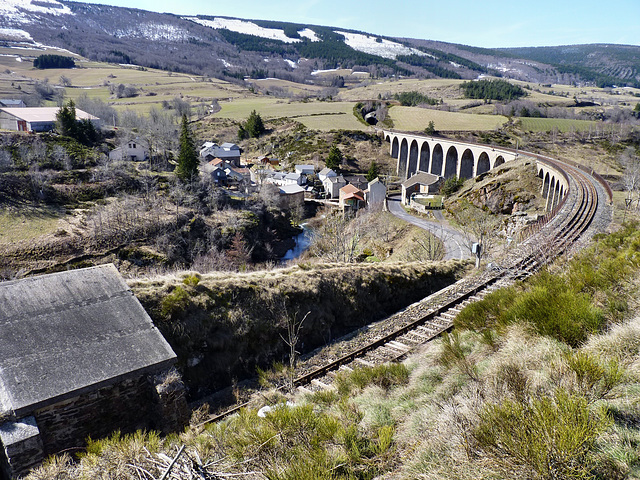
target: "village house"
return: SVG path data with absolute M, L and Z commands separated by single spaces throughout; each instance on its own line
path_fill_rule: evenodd
M 345 211 L 356 211 L 365 205 L 365 196 L 363 191 L 352 184 L 347 184 L 339 190 L 339 206 Z
M 368 182 L 366 178 L 362 175 L 344 175 L 344 179 L 348 184 L 352 184 L 353 185 L 357 188 L 361 190 L 365 190 L 368 186 Z
M 222 185 L 226 185 L 227 181 L 227 174 L 225 170 L 227 164 L 222 160 L 218 158 L 215 158 L 200 167 L 200 169 L 205 175 L 209 175 L 212 181 L 217 184 Z
M 16 131 L 35 132 L 39 132 L 54 131 L 56 123 L 56 116 L 60 107 L 18 107 L 16 108 L 0 108 L 0 129 Z M 90 120 L 96 128 L 100 128 L 100 119 L 88 113 L 76 108 L 75 111 L 77 120 Z
M 305 189 L 298 185 L 292 184 L 290 185 L 284 185 L 279 187 L 280 203 L 281 208 L 292 208 L 296 206 L 304 205 L 304 195 Z
M 279 160 L 275 158 L 270 158 L 266 156 L 261 156 L 256 159 L 256 164 L 265 166 L 269 167 L 275 167 L 279 165 Z
M 325 193 L 328 198 L 338 198 L 340 189 L 346 185 L 347 183 L 341 174 L 334 176 L 329 176 L 322 182 Z
M 295 165 L 295 172 L 300 174 L 303 175 L 312 175 L 315 173 L 315 169 L 313 165 Z
M 241 152 L 240 147 L 232 143 L 224 143 L 221 145 L 211 142 L 205 142 L 202 146 L 199 153 L 201 158 L 202 159 L 208 162 L 215 158 L 219 158 L 233 166 L 240 166 L 240 160 Z
M 241 183 L 247 183 L 251 181 L 251 176 L 249 168 L 239 167 L 226 167 L 224 170 L 226 174 L 228 182 Z
M 318 179 L 323 183 L 329 177 L 336 177 L 337 173 L 329 167 L 324 167 L 318 174 Z
M 176 356 L 113 264 L 0 282 L 0 422 L 0 478 L 12 479 L 25 474 L 44 460 L 47 456 L 84 445 L 87 438 L 100 439 L 119 431 L 129 433 L 141 429 L 152 429 L 167 432 L 181 430 L 188 418 L 184 387 L 178 376 L 166 374 L 176 362 Z
M 364 191 L 365 195 L 366 204 L 369 209 L 378 210 L 383 209 L 385 205 L 387 190 L 386 186 L 377 178 L 368 183 L 368 188 Z
M 428 173 L 420 172 L 405 180 L 401 185 L 401 203 L 404 205 L 409 205 L 411 200 L 411 195 L 415 193 L 428 194 L 436 194 L 440 189 L 443 179 L 442 177 Z
M 134 161 L 145 161 L 149 159 L 149 148 L 148 144 L 145 140 L 138 138 L 129 141 L 109 152 L 109 159 L 117 161 L 127 160 Z

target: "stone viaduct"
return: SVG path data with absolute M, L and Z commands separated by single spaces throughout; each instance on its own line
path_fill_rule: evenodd
M 455 176 L 468 179 L 478 176 L 507 162 L 523 156 L 531 157 L 536 160 L 538 176 L 543 180 L 541 195 L 546 199 L 546 209 L 551 212 L 566 195 L 569 186 L 568 179 L 563 173 L 548 162 L 537 156 L 529 154 L 520 154 L 515 150 L 428 136 L 382 130 L 384 139 L 390 143 L 390 155 L 397 160 L 397 173 L 401 180 L 407 179 L 420 171 L 440 176 L 446 179 Z

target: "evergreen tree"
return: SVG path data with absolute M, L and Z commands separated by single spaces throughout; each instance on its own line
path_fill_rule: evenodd
M 370 182 L 372 181 L 379 176 L 379 168 L 378 164 L 374 161 L 372 161 L 370 165 L 367 173 L 366 176 L 367 181 Z
M 178 178 L 184 182 L 191 181 L 197 174 L 199 161 L 194 142 L 188 123 L 186 114 L 183 114 L 182 119 L 178 160 L 178 164 L 175 170 L 175 173 Z
M 245 124 L 240 126 L 238 134 L 239 139 L 252 138 L 257 138 L 265 132 L 265 129 L 263 121 L 260 115 L 254 110 L 253 110 L 249 116 Z
M 325 162 L 326 167 L 330 168 L 334 170 L 339 169 L 343 159 L 343 155 L 339 148 L 334 144 L 331 148 L 328 156 Z
M 66 104 L 61 107 L 56 114 L 56 128 L 61 135 L 76 138 L 78 130 L 77 123 L 75 104 L 73 100 L 69 100 Z
M 429 135 L 434 135 L 436 132 L 435 124 L 433 120 L 430 120 L 427 127 L 425 130 L 425 133 Z

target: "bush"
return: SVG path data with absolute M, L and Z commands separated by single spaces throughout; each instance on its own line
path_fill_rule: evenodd
M 370 385 L 376 385 L 386 390 L 390 389 L 393 386 L 406 384 L 408 381 L 409 373 L 405 365 L 397 363 L 391 363 L 370 368 L 364 367 L 357 367 L 352 371 L 347 373 L 343 372 L 339 373 L 335 381 L 336 388 L 341 395 L 345 395 L 357 389 L 361 390 Z
M 602 410 L 591 412 L 585 399 L 559 390 L 554 396 L 535 399 L 529 403 L 524 403 L 508 400 L 496 405 L 487 405 L 480 414 L 480 424 L 471 432 L 479 450 L 500 464 L 505 470 L 513 472 L 513 469 L 525 468 L 534 472 L 537 478 L 549 479 L 562 478 L 582 479 L 593 478 L 599 462 L 596 454 L 598 437 L 611 426 L 611 421 Z
M 451 195 L 460 189 L 464 183 L 464 179 L 461 179 L 456 176 L 454 176 L 446 179 L 442 185 L 440 191 L 441 194 L 447 196 Z

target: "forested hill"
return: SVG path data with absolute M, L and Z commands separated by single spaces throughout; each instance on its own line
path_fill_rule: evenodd
M 543 83 L 591 82 L 601 85 L 640 85 L 640 47 L 607 45 L 490 50 L 429 40 L 388 38 L 379 35 L 326 26 L 208 16 L 183 17 L 134 9 L 75 2 L 14 0 L 0 4 L 0 44 L 9 45 L 24 41 L 62 48 L 94 60 L 136 65 L 242 81 L 247 77 L 256 78 L 274 77 L 299 82 L 345 81 L 337 73 L 334 79 L 314 75 L 318 70 L 347 69 L 374 77 L 403 76 L 452 78 L 469 80 L 487 74 Z
M 640 86 L 640 47 L 626 45 L 590 44 L 588 45 L 575 45 L 552 47 L 539 47 L 500 49 L 516 57 L 524 58 L 554 66 L 558 72 L 577 76 L 600 87 L 619 85 Z

